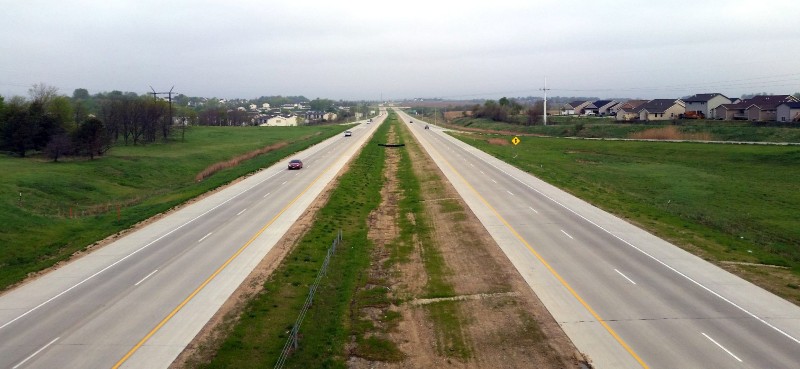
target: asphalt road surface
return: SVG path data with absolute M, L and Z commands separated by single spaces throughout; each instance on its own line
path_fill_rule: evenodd
M 0 296 L 0 368 L 166 368 L 194 337 L 232 293 L 374 131 L 383 120 L 384 114 L 370 124 L 363 123 L 352 129 L 352 137 L 338 135 L 292 157 L 302 159 L 305 165 L 302 170 L 287 171 L 288 159 L 181 209 L 96 251 Z
M 579 349 L 588 356 L 596 368 L 618 369 L 623 368 L 800 368 L 800 308 L 679 248 L 449 136 L 433 125 L 426 131 L 425 122 L 401 113 L 404 120 L 422 144 Z

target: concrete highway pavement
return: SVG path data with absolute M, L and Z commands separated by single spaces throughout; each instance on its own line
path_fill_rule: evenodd
M 581 352 L 588 356 L 596 368 L 799 368 L 800 363 L 800 308 L 616 217 L 443 133 L 440 128 L 423 129 L 426 122 L 399 112 L 411 130 L 488 230 Z
M 364 123 L 352 129 L 352 137 L 336 136 L 292 157 L 302 159 L 305 165 L 302 170 L 288 171 L 285 160 L 180 209 L 106 246 L 0 296 L 0 368 L 166 368 L 191 340 L 331 180 L 366 141 L 385 117 L 384 113 L 371 124 Z

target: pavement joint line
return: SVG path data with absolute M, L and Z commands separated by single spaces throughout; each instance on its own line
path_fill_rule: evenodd
M 644 369 L 650 368 L 617 333 L 609 326 L 607 322 L 598 315 L 594 310 L 569 284 L 508 222 L 497 211 L 486 199 L 482 197 L 468 181 L 452 166 L 448 160 L 442 157 L 442 162 L 450 168 L 460 179 L 480 200 L 506 227 L 520 242 L 524 244 L 527 248 L 545 267 L 570 293 L 609 333 Z
M 461 147 L 458 143 L 453 142 L 458 147 L 467 152 L 469 152 L 478 159 L 493 167 L 504 174 L 542 196 L 589 223 L 632 248 L 638 251 L 652 260 L 679 275 L 704 290 L 722 300 L 777 332 L 796 343 L 800 345 L 800 339 L 797 338 L 760 317 L 708 287 L 642 249 L 587 218 L 581 214 L 511 174 L 475 154 L 471 150 Z M 458 142 L 456 138 L 452 138 Z
M 111 368 L 118 369 L 167 323 L 186 305 L 226 268 L 235 259 L 243 252 L 269 227 L 301 198 L 313 186 L 327 173 L 331 170 L 336 163 L 336 160 L 324 170 L 299 194 L 293 199 L 243 245 L 202 283 L 186 298 L 177 306 L 149 332 L 131 349 Z

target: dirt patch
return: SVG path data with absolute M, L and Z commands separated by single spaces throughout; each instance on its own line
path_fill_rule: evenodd
M 490 138 L 486 140 L 488 141 L 487 142 L 492 145 L 506 146 L 510 144 L 510 143 L 507 139 L 499 138 Z
M 691 140 L 710 141 L 715 139 L 713 135 L 708 132 L 691 133 L 681 132 L 679 128 L 675 126 L 665 126 L 667 127 L 654 128 L 632 133 L 628 135 L 628 138 L 635 139 L 666 140 Z
M 215 163 L 209 166 L 196 175 L 195 181 L 199 182 L 224 169 L 231 168 L 237 166 L 242 162 L 284 147 L 288 145 L 288 142 L 280 142 L 246 153 L 225 161 Z
M 388 338 L 398 346 L 403 355 L 402 360 L 390 362 L 372 361 L 359 357 L 350 357 L 348 368 L 422 368 L 445 367 L 468 368 L 574 368 L 587 367 L 582 356 L 522 278 L 502 251 L 429 157 L 417 144 L 407 145 L 415 174 L 420 180 L 425 214 L 432 227 L 434 246 L 443 257 L 448 271 L 446 279 L 453 286 L 456 296 L 441 298 L 421 299 L 427 279 L 423 262 L 425 248 L 415 239 L 413 250 L 408 257 L 393 265 L 394 272 L 389 273 L 394 295 L 401 303 L 395 307 L 401 318 L 396 328 L 388 332 Z M 398 232 L 386 224 L 398 218 L 396 181 L 391 178 L 391 170 L 387 169 L 387 184 L 384 190 L 384 202 L 370 219 L 370 234 L 377 246 L 391 243 Z M 444 323 L 433 319 L 432 312 L 440 304 L 455 304 L 464 342 L 469 346 L 467 355 L 460 356 L 441 347 L 438 325 Z M 387 168 L 393 166 L 393 158 L 387 158 Z M 373 225 L 380 229 L 372 230 Z

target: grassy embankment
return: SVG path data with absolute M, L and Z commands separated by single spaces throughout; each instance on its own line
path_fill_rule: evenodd
M 118 146 L 96 160 L 69 160 L 55 163 L 39 158 L 21 158 L 0 157 L 0 268 L 0 291 L 17 282 L 30 273 L 45 269 L 95 242 L 237 178 L 272 164 L 293 153 L 306 148 L 344 130 L 346 126 L 321 126 L 317 127 L 236 127 L 195 127 L 187 132 L 185 142 L 162 143 L 145 146 Z M 272 150 L 223 169 L 201 181 L 197 181 L 197 175 L 216 163 L 223 162 L 269 146 Z
M 771 142 L 785 142 L 800 143 L 800 127 L 784 127 L 766 126 L 757 123 L 743 122 L 692 120 L 677 121 L 672 125 L 670 121 L 633 124 L 627 123 L 615 123 L 611 118 L 593 118 L 557 117 L 548 117 L 549 126 L 526 126 L 492 121 L 487 119 L 459 118 L 451 121 L 448 126 L 456 128 L 511 132 L 522 134 L 559 137 L 608 138 L 658 138 L 648 137 L 646 131 L 668 128 L 673 130 L 671 139 L 736 141 Z M 644 137 L 636 137 L 637 133 L 641 136 L 644 132 Z
M 368 217 L 379 206 L 385 179 L 384 174 L 386 149 L 376 144 L 386 142 L 391 125 L 399 129 L 395 114 L 391 114 L 340 180 L 329 201 L 316 216 L 314 224 L 264 285 L 264 291 L 251 301 L 241 314 L 229 333 L 210 363 L 189 363 L 204 368 L 254 368 L 274 365 L 324 256 L 326 248 L 338 229 L 342 229 L 344 240 L 331 262 L 302 327 L 299 349 L 291 354 L 286 364 L 286 368 L 345 368 L 348 355 L 352 354 L 369 360 L 384 361 L 399 361 L 404 357 L 394 343 L 385 338 L 385 334 L 396 328 L 400 315 L 388 308 L 402 302 L 398 297 L 390 295 L 388 275 L 370 272 L 369 268 L 389 269 L 393 263 L 404 262 L 414 247 L 414 242 L 430 245 L 431 230 L 426 224 L 420 198 L 420 185 L 412 170 L 408 154 L 400 148 L 401 158 L 397 175 L 402 194 L 397 205 L 399 214 L 413 214 L 414 224 L 405 216 L 398 217 L 399 237 L 387 246 L 389 257 L 385 261 L 376 256 L 375 246 L 368 236 Z M 429 308 L 434 320 L 438 320 L 440 339 L 453 356 L 465 357 L 470 355 L 460 336 L 461 331 L 454 304 L 444 303 Z M 442 257 L 433 249 L 426 251 L 425 269 L 430 278 L 426 291 L 428 297 L 453 296 L 453 288 L 443 279 L 447 272 Z M 379 325 L 363 313 L 365 307 L 382 311 Z M 350 352 L 345 347 L 351 343 Z
M 790 147 L 656 142 L 567 140 L 555 138 L 524 137 L 518 146 L 508 144 L 512 136 L 453 134 L 458 138 L 611 212 L 620 215 L 701 256 L 742 273 L 748 278 L 796 303 L 800 302 L 800 195 L 797 189 L 797 180 L 800 176 L 800 148 Z M 742 263 L 766 264 L 783 268 L 769 268 L 746 265 Z

